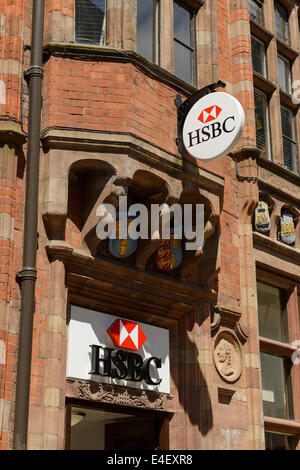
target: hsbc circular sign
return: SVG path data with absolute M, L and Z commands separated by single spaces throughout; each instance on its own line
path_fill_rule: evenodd
M 195 158 L 206 161 L 210 161 L 221 158 L 226 155 L 232 150 L 239 138 L 244 128 L 244 112 L 242 107 L 238 100 L 229 94 L 222 92 L 213 92 L 198 100 L 191 108 L 187 114 L 183 126 L 182 137 L 185 148 L 190 155 Z

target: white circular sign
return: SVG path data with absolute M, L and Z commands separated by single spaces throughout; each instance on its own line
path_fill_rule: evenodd
M 244 111 L 239 101 L 229 94 L 222 92 L 213 92 L 203 97 L 194 104 L 186 116 L 183 127 L 183 143 L 188 153 L 194 158 L 206 161 L 210 161 L 221 158 L 230 152 L 238 140 L 244 128 Z

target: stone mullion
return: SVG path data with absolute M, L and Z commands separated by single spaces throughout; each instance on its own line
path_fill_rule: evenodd
M 160 46 L 160 66 L 173 74 L 174 68 L 174 47 L 173 40 L 174 42 L 173 17 L 173 0 L 161 0 L 160 3 L 159 28 L 160 34 L 159 38 Z
M 274 34 L 275 34 L 275 21 L 274 4 L 273 0 L 264 0 L 264 25 L 267 30 Z
M 203 6 L 199 10 L 196 16 L 196 50 L 197 76 L 198 88 L 205 86 L 218 80 L 218 46 L 217 23 L 217 11 L 216 0 L 207 0 Z
M 75 18 L 75 0 L 65 0 L 61 3 L 61 7 L 59 10 L 57 7 L 57 0 L 50 0 L 47 2 L 45 2 L 45 17 L 47 20 L 45 24 L 46 27 L 44 35 L 44 39 L 45 43 L 52 42 L 74 42 Z
M 122 11 L 122 45 L 123 49 L 137 50 L 137 0 L 123 0 L 122 5 L 123 10 Z
M 106 37 L 107 45 L 114 48 L 122 48 L 122 40 L 120 32 L 122 29 L 122 2 L 119 0 L 107 0 L 106 7 Z

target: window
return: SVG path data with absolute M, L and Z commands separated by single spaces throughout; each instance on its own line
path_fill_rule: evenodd
M 284 295 L 284 291 L 264 283 L 258 282 L 257 285 L 259 326 L 260 336 L 266 337 L 272 340 L 283 342 L 288 342 L 287 321 L 287 316 Z
M 295 129 L 294 116 L 291 110 L 281 105 L 281 119 L 283 142 L 284 168 L 285 168 L 296 173 L 297 144 L 295 134 Z
M 289 15 L 288 10 L 277 0 L 275 0 L 274 4 L 275 8 L 275 23 L 276 35 L 278 39 L 287 44 L 291 43 L 290 42 L 289 27 L 288 23 Z
M 261 156 L 264 158 L 270 159 L 270 141 L 269 124 L 268 109 L 267 98 L 265 94 L 255 89 L 254 91 L 255 107 L 256 134 L 256 144 L 257 148 L 261 150 Z
M 265 428 L 265 437 L 266 449 L 275 450 L 295 449 L 297 445 L 299 429 L 294 420 L 299 413 L 298 401 L 297 396 L 293 396 L 293 385 L 298 391 L 299 381 L 298 371 L 292 360 L 294 349 L 290 343 L 299 332 L 298 312 L 295 308 L 297 293 L 297 289 L 283 278 L 272 274 L 262 273 L 258 270 L 260 280 L 257 281 L 258 318 L 259 328 L 259 336 L 261 355 L 261 373 L 263 405 Z M 274 285 L 269 284 L 270 277 Z
M 138 53 L 149 60 L 155 63 L 159 63 L 159 46 L 158 29 L 159 7 L 159 0 L 138 0 L 137 5 L 137 45 Z
M 285 358 L 263 352 L 261 355 L 261 365 L 262 387 L 263 403 L 264 415 L 266 416 L 285 419 L 293 419 L 293 409 L 291 391 L 291 387 L 290 372 L 292 364 L 290 358 Z
M 251 36 L 252 58 L 252 62 L 253 70 L 258 73 L 264 76 L 265 77 L 267 76 L 266 67 L 266 48 L 264 43 L 253 36 Z
M 296 448 L 296 440 L 294 437 L 282 434 L 276 433 L 266 432 L 265 435 L 266 450 L 295 450 Z
M 75 0 L 75 42 L 100 46 L 105 44 L 105 22 L 106 0 Z
M 263 4 L 263 2 L 259 0 L 249 0 L 249 8 L 250 16 L 251 20 L 263 25 L 264 23 Z
M 174 4 L 174 74 L 183 80 L 190 83 L 194 82 L 194 20 L 194 13 L 175 1 Z
M 280 55 L 278 55 L 278 75 L 279 85 L 281 89 L 287 93 L 291 94 L 291 66 L 289 60 L 286 59 Z

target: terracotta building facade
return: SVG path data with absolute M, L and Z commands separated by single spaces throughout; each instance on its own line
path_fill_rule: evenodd
M 40 163 L 36 299 L 33 332 L 28 439 L 28 449 L 172 449 L 225 450 L 300 449 L 300 368 L 297 353 L 300 343 L 300 115 L 296 89 L 300 88 L 300 3 L 288 0 L 46 0 L 45 5 Z M 14 413 L 21 293 L 16 277 L 22 266 L 25 182 L 27 151 L 28 88 L 25 74 L 30 56 L 32 1 L 0 0 L 0 399 L 0 449 L 12 449 L 14 433 Z M 119 196 L 126 196 L 131 204 L 202 204 L 204 208 L 204 243 L 200 250 L 189 251 L 161 240 L 139 240 L 129 254 L 97 237 L 98 205 L 109 202 L 118 210 Z M 226 91 L 239 100 L 245 112 L 245 130 L 232 153 L 212 163 L 196 160 L 177 149 L 178 115 L 175 99 L 184 101 L 199 90 L 220 80 L 226 83 Z M 141 385 L 134 371 L 129 382 L 119 377 L 122 366 L 109 377 L 112 367 L 108 361 L 130 361 L 137 370 L 139 348 L 145 352 L 143 367 L 150 375 Z M 114 353 L 121 344 L 121 327 L 128 352 Z M 170 255 L 170 264 L 159 262 L 162 250 Z M 161 384 L 152 373 L 164 374 Z

